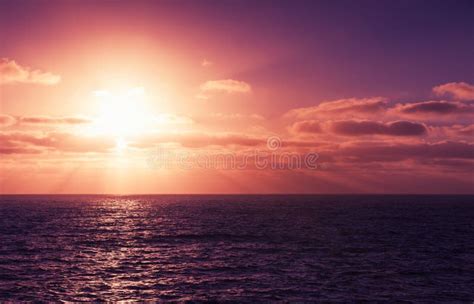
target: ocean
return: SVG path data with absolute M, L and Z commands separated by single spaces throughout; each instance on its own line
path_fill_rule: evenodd
M 180 195 L 128 196 L 36 196 L 0 196 L 0 301 L 123 301 L 146 300 L 182 302 L 341 302 L 472 303 L 474 299 L 474 196 L 372 195 Z

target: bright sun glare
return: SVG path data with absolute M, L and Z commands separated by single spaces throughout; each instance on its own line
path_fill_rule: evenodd
M 114 92 L 107 90 L 96 91 L 95 95 L 99 102 L 99 115 L 94 124 L 94 133 L 108 135 L 114 137 L 117 143 L 116 150 L 123 150 L 126 146 L 126 138 L 132 137 L 146 132 L 152 119 L 151 113 L 146 103 L 145 92 L 142 87 Z

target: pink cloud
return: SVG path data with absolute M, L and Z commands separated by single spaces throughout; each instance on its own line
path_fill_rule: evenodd
M 339 156 L 348 157 L 357 161 L 397 161 L 409 159 L 429 159 L 433 158 L 446 159 L 454 158 L 455 159 L 474 159 L 474 144 L 465 142 L 442 141 L 435 143 L 398 143 L 394 144 L 382 142 L 378 143 L 357 142 L 346 145 L 340 146 L 334 153 Z
M 80 117 L 59 117 L 37 116 L 30 116 L 28 117 L 21 117 L 17 120 L 21 123 L 28 124 L 81 124 L 85 124 L 90 123 L 93 121 L 91 119 Z
M 205 117 L 210 120 L 226 121 L 229 120 L 255 120 L 260 121 L 265 119 L 264 117 L 258 114 L 251 114 L 231 113 L 211 113 Z
M 65 132 L 45 132 L 23 131 L 12 131 L 8 132 L 0 132 L 0 146 L 4 148 L 9 148 L 9 154 L 22 151 L 34 149 L 41 151 L 53 150 L 63 152 L 89 152 L 106 153 L 111 151 L 116 145 L 114 138 L 102 136 L 83 136 L 78 134 Z M 143 136 L 127 140 L 128 146 L 135 148 L 144 149 L 152 148 L 161 144 L 177 144 L 183 147 L 190 148 L 225 148 L 237 151 L 241 148 L 256 148 L 267 149 L 267 136 L 256 136 L 238 133 L 185 133 L 166 133 L 142 135 Z M 314 147 L 320 145 L 318 142 L 294 140 L 290 139 L 286 140 L 282 140 L 282 148 L 299 147 Z
M 455 125 L 451 127 L 447 128 L 443 128 L 446 129 L 449 135 L 454 136 L 458 135 L 459 136 L 473 137 L 474 135 L 474 124 L 471 124 L 466 126 L 464 125 Z
M 158 144 L 167 143 L 174 143 L 179 144 L 184 147 L 200 148 L 213 146 L 217 147 L 236 146 L 245 146 L 250 147 L 263 145 L 267 142 L 265 138 L 235 133 L 214 134 L 196 133 L 179 133 L 171 134 L 167 133 L 165 134 L 155 134 L 141 137 L 133 141 L 131 144 L 137 147 L 144 148 L 152 147 Z
M 247 146 L 252 147 L 261 145 L 265 142 L 263 139 L 255 137 L 237 134 L 227 134 L 223 135 L 209 135 L 201 136 L 203 135 L 195 136 L 186 136 L 181 139 L 180 144 L 186 147 L 195 147 L 218 146 Z
M 21 66 L 14 61 L 7 58 L 2 58 L 0 61 L 0 84 L 30 83 L 36 84 L 49 85 L 54 85 L 60 82 L 61 78 L 60 76 L 49 72 L 44 72 L 40 70 L 33 70 L 28 67 Z
M 43 151 L 39 149 L 22 146 L 17 144 L 18 145 L 13 145 L 6 147 L 0 147 L 0 155 L 3 154 L 9 155 L 12 154 L 41 154 Z
M 319 122 L 314 120 L 306 120 L 304 121 L 300 121 L 296 122 L 290 127 L 290 131 L 294 133 L 320 133 L 323 131 Z
M 471 125 L 464 127 L 459 130 L 458 129 L 458 134 L 460 134 L 466 136 L 474 136 L 474 124 L 471 124 Z
M 433 92 L 437 95 L 443 96 L 444 95 L 452 96 L 454 99 L 463 100 L 474 100 L 474 85 L 469 84 L 465 82 L 452 82 L 437 86 L 433 88 Z
M 16 119 L 12 116 L 6 115 L 0 115 L 0 127 L 5 127 L 10 126 L 16 123 Z

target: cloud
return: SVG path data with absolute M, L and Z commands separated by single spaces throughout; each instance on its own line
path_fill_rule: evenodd
M 249 147 L 262 145 L 266 144 L 266 139 L 243 134 L 233 133 L 215 134 L 193 133 L 189 132 L 189 133 L 184 132 L 182 133 L 163 133 L 144 136 L 136 140 L 131 144 L 137 147 L 144 148 L 155 146 L 156 144 L 169 143 L 174 143 L 179 144 L 184 147 L 199 148 L 216 146 L 244 146 Z
M 213 131 L 211 130 L 216 130 L 220 132 L 243 132 L 253 134 L 264 134 L 268 132 L 266 128 L 268 121 L 266 121 L 265 117 L 255 113 L 231 113 L 209 112 L 211 113 L 196 114 L 191 117 L 196 124 L 193 130 L 195 131 L 199 129 Z
M 237 134 L 224 134 L 222 135 L 209 135 L 187 136 L 183 136 L 180 140 L 180 144 L 186 147 L 196 147 L 219 146 L 244 146 L 251 147 L 261 145 L 266 142 L 264 139 L 259 138 L 245 135 Z
M 45 72 L 38 70 L 33 70 L 28 67 L 21 66 L 14 61 L 7 58 L 0 58 L 0 84 L 30 83 L 36 84 L 49 85 L 53 85 L 59 83 L 61 79 L 60 75 L 56 75 L 49 72 Z
M 444 129 L 447 129 L 448 134 L 453 135 L 463 136 L 470 137 L 474 136 L 474 124 L 473 124 L 465 126 L 466 125 L 455 125 Z
M 450 158 L 446 159 L 428 159 L 420 160 L 419 163 L 427 165 L 431 167 L 435 166 L 439 166 L 443 167 L 443 169 L 449 168 L 450 169 L 455 169 L 458 171 L 464 171 L 468 173 L 471 173 L 474 168 L 474 161 L 471 159 L 458 159 L 454 158 L 448 159 Z
M 351 144 L 340 147 L 333 152 L 339 156 L 344 156 L 359 161 L 397 161 L 411 159 L 453 158 L 462 159 L 474 159 L 474 144 L 463 142 L 443 141 L 435 143 L 417 143 L 407 144 L 399 143 L 395 144 L 385 143 L 368 143 L 364 142 Z
M 474 114 L 474 105 L 451 101 L 425 101 L 421 102 L 412 103 L 404 104 L 397 104 L 393 109 L 394 113 L 407 115 L 414 116 L 436 116 L 459 115 L 470 115 Z
M 206 124 L 213 125 L 217 124 L 222 127 L 224 122 L 226 126 L 236 123 L 240 123 L 261 122 L 265 120 L 265 118 L 258 114 L 252 114 L 230 113 L 210 113 L 203 115 L 198 115 L 194 117 L 195 121 L 202 124 Z
M 386 99 L 382 97 L 372 97 L 370 98 L 350 98 L 324 102 L 316 106 L 293 109 L 286 113 L 285 117 L 304 119 L 313 118 L 330 115 L 342 115 L 353 114 L 351 115 L 360 114 L 374 114 L 385 110 L 386 106 Z
M 195 122 L 189 117 L 185 116 L 181 116 L 173 114 L 166 113 L 162 113 L 155 116 L 154 120 L 155 122 L 161 125 L 181 125 L 192 124 Z
M 471 125 L 464 127 L 458 130 L 458 134 L 465 136 L 474 136 L 474 124 L 471 124 Z
M 162 144 L 177 144 L 183 147 L 190 148 L 226 148 L 233 149 L 237 152 L 239 148 L 257 148 L 262 149 L 259 151 L 265 151 L 269 152 L 268 147 L 268 142 L 269 134 L 263 135 L 236 133 L 208 133 L 186 132 L 177 132 L 175 133 L 158 133 L 146 135 L 131 141 L 130 146 L 143 149 L 155 147 Z M 297 151 L 292 148 L 312 148 L 324 146 L 332 146 L 332 144 L 324 142 L 297 140 L 290 138 L 281 138 L 281 149 L 293 149 L 290 151 Z
M 106 136 L 84 136 L 76 133 L 64 132 L 8 131 L 10 132 L 0 132 L 0 153 L 8 154 L 35 153 L 41 153 L 49 151 L 85 153 L 89 152 L 102 153 L 111 152 L 117 146 L 114 138 Z M 236 151 L 240 148 L 249 148 L 258 147 L 267 152 L 267 136 L 260 136 L 237 133 L 209 133 L 187 132 L 178 132 L 174 133 L 164 133 L 146 134 L 127 140 L 127 145 L 133 148 L 146 149 L 155 147 L 162 144 L 176 144 L 186 148 L 227 148 Z M 314 147 L 322 145 L 313 141 L 301 141 L 288 139 L 282 141 L 283 148 L 298 147 Z
M 237 93 L 247 93 L 251 92 L 251 85 L 243 81 L 239 81 L 230 79 L 225 80 L 218 80 L 208 81 L 201 85 L 200 88 L 201 92 L 216 92 Z
M 96 136 L 95 137 L 81 136 L 73 133 L 57 132 L 47 132 L 43 133 L 31 132 L 18 132 L 4 132 L 0 133 L 0 146 L 5 149 L 6 152 L 10 151 L 9 155 L 15 151 L 35 151 L 36 154 L 46 149 L 67 152 L 107 152 L 115 147 L 115 139 Z
M 80 124 L 85 124 L 90 123 L 93 121 L 91 119 L 80 117 L 58 117 L 38 116 L 32 116 L 28 117 L 22 117 L 18 118 L 18 122 L 22 123 L 23 124 L 73 124 L 71 125 Z
M 406 121 L 396 121 L 387 123 L 364 120 L 345 120 L 343 121 L 339 121 L 329 122 L 329 128 L 332 132 L 340 135 L 349 136 L 377 135 L 400 136 L 420 136 L 426 134 L 427 130 L 424 124 Z
M 464 82 L 452 82 L 437 86 L 433 88 L 433 92 L 437 95 L 442 96 L 446 95 L 450 96 L 455 99 L 460 100 L 474 100 L 474 85 L 469 84 Z
M 1 115 L 0 113 L 0 127 L 5 127 L 10 126 L 16 123 L 16 119 L 12 116 L 6 115 Z
M 231 113 L 210 113 L 207 117 L 211 119 L 220 120 L 257 120 L 257 121 L 266 119 L 264 117 L 258 114 L 251 114 Z
M 201 66 L 204 67 L 208 67 L 214 65 L 214 63 L 213 62 L 206 59 L 204 59 L 203 61 L 202 59 Z
M 290 127 L 290 131 L 294 133 L 320 133 L 323 131 L 319 122 L 314 120 L 306 120 L 304 121 L 300 121 L 296 122 Z
M 3 154 L 9 155 L 12 154 L 39 154 L 43 152 L 41 149 L 32 148 L 26 147 L 24 147 L 20 145 L 12 145 L 14 146 L 9 146 L 5 147 L 5 146 L 0 147 L 0 155 Z

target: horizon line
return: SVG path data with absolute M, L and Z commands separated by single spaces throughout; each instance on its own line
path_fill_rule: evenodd
M 474 193 L 130 193 L 126 194 L 108 193 L 2 193 L 0 196 L 283 196 L 287 195 L 300 196 L 347 196 L 351 195 L 358 196 L 381 196 L 414 195 L 424 196 L 428 195 L 439 196 L 474 196 Z

